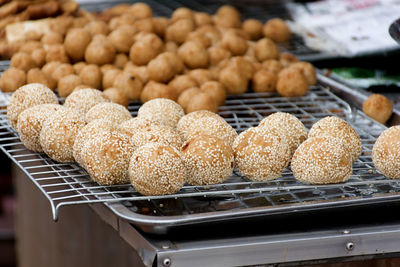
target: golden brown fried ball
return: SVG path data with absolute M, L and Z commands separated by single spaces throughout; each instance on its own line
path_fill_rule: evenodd
M 194 21 L 194 16 L 193 12 L 189 8 L 181 7 L 179 8 L 178 8 L 172 13 L 171 17 L 171 21 L 172 23 L 181 19 L 189 19 L 193 21 Z
M 116 78 L 121 72 L 121 70 L 117 69 L 110 69 L 106 71 L 105 71 L 102 78 L 102 84 L 103 88 L 108 88 L 113 87 L 114 81 L 115 83 Z
M 38 48 L 34 50 L 33 50 L 31 54 L 31 57 L 33 61 L 37 67 L 42 67 L 46 62 L 46 53 L 44 49 L 42 48 Z
M 183 91 L 179 96 L 177 101 L 180 106 L 184 109 L 185 113 L 188 113 L 187 108 L 187 107 L 190 102 L 194 97 L 196 95 L 202 92 L 199 87 L 192 87 Z
M 153 14 L 151 7 L 147 4 L 139 2 L 134 4 L 130 7 L 128 12 L 135 18 L 137 19 L 150 18 L 154 15 Z
M 73 74 L 75 73 L 74 69 L 71 64 L 65 63 L 60 65 L 53 71 L 53 72 L 51 77 L 57 82 L 63 77 L 68 75 Z
M 190 41 L 189 42 L 185 42 L 180 48 L 179 46 L 178 53 L 179 55 L 182 59 L 186 66 L 190 68 L 206 68 L 208 65 L 208 54 L 206 49 L 202 44 L 202 43 Z
M 143 86 L 143 84 L 141 80 L 137 77 L 125 72 L 122 72 L 116 76 L 116 78 L 112 86 L 120 89 L 123 90 L 128 97 L 132 100 L 136 100 L 140 97 Z
M 178 50 L 178 46 L 175 42 L 169 41 L 165 43 L 164 50 L 166 52 L 175 52 L 175 54 Z
M 26 41 L 28 42 L 24 42 L 19 49 L 18 52 L 24 52 L 30 54 L 36 49 L 43 48 L 43 45 L 38 41 Z
M 268 20 L 264 25 L 263 28 L 263 32 L 264 36 L 276 42 L 285 42 L 289 40 L 291 35 L 289 27 L 287 25 L 282 19 L 278 18 Z
M 127 94 L 121 89 L 120 88 L 110 87 L 112 88 L 108 88 L 103 91 L 103 95 L 107 98 L 112 102 L 125 106 L 127 108 L 129 104 L 129 98 Z
M 209 25 L 213 24 L 213 20 L 211 15 L 205 12 L 194 12 L 194 20 L 197 27 L 204 25 Z
M 163 48 L 163 41 L 156 35 L 152 33 L 144 35 L 141 39 L 136 41 L 132 46 L 130 50 L 130 60 L 136 65 L 145 65 L 158 55 L 158 54 L 162 52 Z
M 163 54 L 168 60 L 172 66 L 177 75 L 184 71 L 184 67 L 185 68 L 183 60 L 179 57 L 177 53 L 173 52 L 164 52 Z
M 252 61 L 245 57 L 237 56 L 239 57 L 233 57 L 228 63 L 229 66 L 233 66 L 237 67 L 242 74 L 244 76 L 248 79 L 251 79 L 253 76 L 256 70 Z
M 73 89 L 73 92 L 78 91 L 85 89 L 94 89 L 89 87 L 91 86 L 83 85 L 79 85 L 77 86 Z
M 250 58 L 254 61 L 257 61 L 258 62 L 255 55 L 256 42 L 254 41 L 247 41 L 248 47 L 248 48 L 245 54 L 243 55 L 246 57 Z
M 91 35 L 87 30 L 78 28 L 74 28 L 74 29 L 69 30 L 65 38 L 64 45 L 66 51 L 69 57 L 74 61 L 79 61 L 83 59 L 85 54 L 85 51 L 92 39 Z
M 74 18 L 71 28 L 83 28 L 91 21 L 88 18 L 84 17 L 76 17 L 78 18 Z
M 222 40 L 222 36 L 221 33 L 215 26 L 211 25 L 203 25 L 196 29 L 196 32 L 198 32 L 202 34 L 208 38 L 211 41 L 212 45 L 216 45 Z
M 232 6 L 226 5 L 224 5 L 218 9 L 214 17 L 214 21 L 215 23 L 218 27 L 227 28 L 236 28 L 240 27 L 241 23 L 241 18 L 240 13 L 237 9 Z
M 209 81 L 215 80 L 215 78 L 210 70 L 206 69 L 194 69 L 196 70 L 191 70 L 188 74 L 191 78 L 195 80 L 199 86 L 200 86 L 206 82 Z
M 153 33 L 154 31 L 153 24 L 153 22 L 152 18 L 145 18 L 136 21 L 133 26 L 140 32 Z
M 146 85 L 141 93 L 140 98 L 141 102 L 144 103 L 150 100 L 157 98 L 167 98 L 175 101 L 177 97 L 176 96 L 173 89 L 167 85 L 160 83 L 152 81 L 151 81 L 146 84 Z
M 110 30 L 108 26 L 104 21 L 99 20 L 95 20 L 90 22 L 83 28 L 88 31 L 93 37 L 96 35 L 103 35 L 107 36 L 109 34 Z
M 238 67 L 234 66 L 229 66 L 222 69 L 219 74 L 219 82 L 223 84 L 225 87 L 228 94 L 241 94 L 246 92 L 248 88 L 248 78 L 243 75 Z
M 279 94 L 285 97 L 297 97 L 306 95 L 308 91 L 309 87 L 307 79 L 301 71 L 295 68 L 285 68 L 278 74 L 278 78 L 276 87 Z
M 105 72 L 109 70 L 115 69 L 119 69 L 117 67 L 112 64 L 105 64 L 104 66 L 103 64 L 100 68 L 101 71 L 104 76 L 104 74 Z
M 50 25 L 50 29 L 53 31 L 58 33 L 64 36 L 67 32 L 69 28 L 73 25 L 73 20 L 74 20 L 72 16 L 59 16 L 51 21 Z
M 255 73 L 252 80 L 252 87 L 254 92 L 276 92 L 277 75 L 273 73 L 266 70 L 260 70 Z
M 60 44 L 53 44 L 55 45 L 48 46 L 46 50 L 46 62 L 48 63 L 52 61 L 58 61 L 62 63 L 69 63 L 69 59 L 65 49 L 64 45 Z
M 154 33 L 158 35 L 158 36 L 163 38 L 165 35 L 166 30 L 169 24 L 169 19 L 165 17 L 154 17 L 156 18 L 152 18 L 153 28 Z
M 81 79 L 83 84 L 90 86 L 91 88 L 100 89 L 102 88 L 102 73 L 100 69 L 97 65 L 93 64 L 89 64 L 89 65 L 84 66 L 79 74 L 79 76 Z
M 116 55 L 113 63 L 114 66 L 120 69 L 123 69 L 126 63 L 127 64 L 129 61 L 129 59 L 127 55 L 123 53 L 121 53 Z
M 235 31 L 231 30 L 224 33 L 222 40 L 222 46 L 227 49 L 233 54 L 231 55 L 241 55 L 245 54 L 248 48 L 248 45 L 246 39 L 238 35 Z
M 190 33 L 186 39 L 185 43 L 186 42 L 190 41 L 194 42 L 198 42 L 202 44 L 205 48 L 207 48 L 211 46 L 211 41 L 208 37 L 201 33 L 196 31 L 194 31 Z
M 166 41 L 172 41 L 177 43 L 178 44 L 182 44 L 187 38 L 190 33 L 194 30 L 195 26 L 193 20 L 189 19 L 179 19 L 172 24 L 168 26 L 166 30 L 165 37 Z
M 249 35 L 250 39 L 255 40 L 259 39 L 262 35 L 262 31 L 263 27 L 262 23 L 259 20 L 255 19 L 248 19 L 244 21 L 242 25 L 242 29 Z
M 302 71 L 305 76 L 306 77 L 309 84 L 310 85 L 315 85 L 317 81 L 316 73 L 314 68 L 313 65 L 307 62 L 297 62 L 290 65 L 290 68 L 297 68 Z
M 0 89 L 4 92 L 12 92 L 16 90 L 20 87 L 24 85 L 26 82 L 26 75 L 24 71 L 23 70 L 12 67 L 8 69 L 1 75 L 0 80 Z
M 202 91 L 210 95 L 214 100 L 218 106 L 221 106 L 225 104 L 226 96 L 226 90 L 224 86 L 219 82 L 215 81 L 207 81 L 209 82 L 205 82 L 200 88 Z
M 128 73 L 133 76 L 137 77 L 141 80 L 143 84 L 145 84 L 149 81 L 149 77 L 147 69 L 147 66 L 135 66 L 131 63 L 133 62 L 128 62 L 125 66 L 124 68 L 124 72 Z
M 271 40 L 267 38 L 264 38 L 257 41 L 255 48 L 255 55 L 258 61 L 263 61 L 271 59 L 278 59 L 279 57 L 279 50 L 276 44 Z
M 79 74 L 83 68 L 84 67 L 87 65 L 86 62 L 77 62 L 79 63 L 75 63 L 73 66 L 73 67 L 75 71 L 75 73 L 79 75 Z
M 46 64 L 42 67 L 42 71 L 47 75 L 50 77 L 52 77 L 52 75 L 55 69 L 63 63 L 57 61 L 53 61 L 51 62 L 50 62 Z
M 208 48 L 208 53 L 210 64 L 210 65 L 214 66 L 219 64 L 222 61 L 231 58 L 232 55 L 230 51 L 222 47 L 217 46 L 213 46 Z
M 34 69 L 29 70 L 27 74 L 27 82 L 28 84 L 33 83 L 38 83 L 46 85 L 49 88 L 54 91 L 57 85 L 57 82 L 51 77 L 46 74 L 38 68 L 34 68 Z
M 296 56 L 289 53 L 281 53 L 280 56 L 279 60 L 283 67 L 287 67 L 294 63 L 298 62 L 299 61 L 297 57 Z
M 172 79 L 175 75 L 176 71 L 174 66 L 170 60 L 165 55 L 165 53 L 161 53 L 163 54 L 160 54 L 155 58 L 151 60 L 147 66 L 148 73 L 149 75 L 149 79 L 158 82 L 167 82 Z
M 129 25 L 133 26 L 134 22 L 135 24 L 136 19 L 128 13 L 126 13 L 119 16 L 115 17 L 110 20 L 108 25 L 109 25 L 110 30 L 115 30 L 120 26 L 125 25 Z
M 10 66 L 13 67 L 18 68 L 25 71 L 26 72 L 31 69 L 37 67 L 30 54 L 28 54 L 23 52 L 19 52 L 15 54 L 14 54 L 11 59 Z
M 46 33 L 45 33 L 41 39 L 41 41 L 43 45 L 47 45 L 62 44 L 64 39 L 62 34 L 61 34 L 57 32 L 51 31 Z
M 393 106 L 390 100 L 385 96 L 381 94 L 371 94 L 364 102 L 362 106 L 363 112 L 375 120 L 383 124 L 386 123 L 392 114 L 393 108 Z
M 271 60 L 267 60 L 262 63 L 262 69 L 269 71 L 273 73 L 278 74 L 283 68 L 282 63 L 281 65 L 280 61 L 273 59 L 269 59 Z
M 80 77 L 79 76 L 74 74 L 70 74 L 70 75 L 65 76 L 58 81 L 57 90 L 58 88 L 58 93 L 60 97 L 66 97 L 72 93 L 77 86 L 82 85 L 82 81 Z
M 207 110 L 213 112 L 218 112 L 218 106 L 216 102 L 211 95 L 205 92 L 202 91 L 197 94 L 195 94 L 191 100 L 189 102 L 187 106 L 186 111 L 188 113 L 201 110 Z
M 181 75 L 177 76 L 172 80 L 168 83 L 168 87 L 169 86 L 174 90 L 177 97 L 179 97 L 183 91 L 184 93 L 184 91 L 189 88 L 196 87 L 197 86 L 197 82 L 192 78 L 188 75 L 184 74 L 186 75 Z
M 111 63 L 114 61 L 116 52 L 112 44 L 107 38 L 106 36 L 102 35 L 96 35 L 86 48 L 84 56 L 87 63 L 92 64 L 102 65 L 106 64 Z

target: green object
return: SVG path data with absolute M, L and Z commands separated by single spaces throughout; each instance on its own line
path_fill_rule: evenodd
M 364 88 L 368 88 L 372 86 L 389 86 L 394 85 L 400 87 L 400 75 L 388 75 L 385 71 L 381 70 L 376 70 L 348 67 L 350 68 L 339 68 L 331 69 L 335 77 L 342 80 L 350 85 L 357 87 Z

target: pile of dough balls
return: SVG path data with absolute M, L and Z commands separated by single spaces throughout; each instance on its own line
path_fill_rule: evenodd
M 234 7 L 226 5 L 219 8 L 213 15 L 184 8 L 177 8 L 170 17 L 153 17 L 153 12 L 150 6 L 144 3 L 136 3 L 132 5 L 120 4 L 106 10 L 97 17 L 78 17 L 64 16 L 53 19 L 49 31 L 41 36 L 36 35 L 19 46 L 19 50 L 11 57 L 11 67 L 0 77 L 0 87 L 3 92 L 12 92 L 24 84 L 40 83 L 57 92 L 60 97 L 67 97 L 75 91 L 87 87 L 104 91 L 104 97 L 126 107 L 131 100 L 140 100 L 144 103 L 155 98 L 167 98 L 179 103 L 186 113 L 201 110 L 218 111 L 219 106 L 224 105 L 227 94 L 242 94 L 252 87 L 255 92 L 277 92 L 284 97 L 294 97 L 306 95 L 310 85 L 316 84 L 316 73 L 311 63 L 301 62 L 293 55 L 280 52 L 277 43 L 288 41 L 291 35 L 288 27 L 282 19 L 276 18 L 268 20 L 263 24 L 255 19 L 242 20 L 240 13 Z

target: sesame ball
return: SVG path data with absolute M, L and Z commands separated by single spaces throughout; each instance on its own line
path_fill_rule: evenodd
M 128 109 L 123 106 L 122 105 L 110 102 L 103 102 L 97 104 L 90 109 L 86 114 L 86 118 L 87 122 L 89 122 L 98 119 L 104 119 L 109 120 L 117 124 L 119 124 L 123 122 L 132 118 L 132 117 Z
M 58 104 L 40 104 L 42 105 L 37 105 L 24 110 L 18 117 L 17 127 L 17 131 L 19 134 L 21 140 L 27 149 L 31 150 L 35 152 L 43 152 L 40 142 L 40 130 L 41 132 L 43 122 L 55 112 L 61 108 L 64 108 Z
M 12 127 L 17 130 L 17 123 L 19 114 L 26 109 L 37 105 L 44 104 L 59 104 L 56 96 L 49 88 L 44 85 L 36 83 L 32 83 L 21 87 L 14 92 L 11 97 L 9 104 L 7 108 L 7 115 Z
M 307 139 L 307 130 L 301 121 L 294 116 L 288 113 L 281 112 L 277 112 L 268 116 L 261 121 L 259 127 L 275 128 L 286 136 L 289 144 L 290 149 L 290 153 L 292 156 L 297 148 L 303 141 Z
M 400 179 L 400 126 L 393 126 L 383 131 L 376 141 L 373 147 L 372 154 L 372 159 L 375 166 L 381 173 L 387 177 L 394 179 Z
M 129 137 L 117 131 L 102 131 L 91 138 L 85 143 L 82 149 L 81 154 L 85 168 L 93 180 L 101 185 L 108 185 L 129 183 L 128 173 L 129 161 L 134 150 L 134 148 L 130 142 Z
M 132 155 L 129 166 L 129 176 L 132 186 L 140 193 L 144 195 L 163 195 L 177 193 L 182 187 L 186 179 L 186 168 L 181 158 L 180 152 L 176 149 L 168 145 L 157 143 L 149 143 L 135 150 L 135 151 Z
M 348 180 L 352 172 L 352 162 L 350 154 L 345 150 L 343 142 L 339 139 L 329 136 L 316 136 L 308 139 L 302 143 L 294 153 L 291 163 L 291 167 L 294 177 L 298 180 L 310 184 L 321 184 L 340 183 Z
M 328 136 L 334 137 L 340 139 L 343 143 L 344 147 L 350 154 L 353 162 L 358 159 L 362 152 L 362 145 L 361 140 L 359 136 L 355 130 L 344 120 L 334 116 L 330 116 L 322 119 L 313 125 L 309 132 L 308 136 L 309 138 L 313 137 Z
M 150 120 L 158 121 L 161 123 L 175 128 L 180 118 L 184 116 L 184 112 L 181 106 L 177 103 L 169 99 L 162 98 L 158 98 L 149 101 L 145 103 L 139 108 L 138 113 L 138 117 L 146 117 L 152 119 Z
M 131 137 L 137 132 L 141 130 L 146 129 L 152 126 L 153 125 L 161 125 L 161 123 L 157 121 L 151 120 L 150 118 L 144 117 L 135 117 L 121 123 L 118 127 L 119 130 L 125 134 Z
M 103 131 L 111 131 L 115 129 L 116 127 L 111 121 L 104 119 L 96 119 L 98 120 L 93 120 L 79 130 L 79 131 L 75 138 L 73 146 L 73 156 L 76 162 L 82 166 L 83 167 L 85 167 L 81 152 L 83 147 L 88 140 L 93 139 L 95 135 L 102 132 Z
M 82 115 L 75 111 L 67 108 L 62 108 L 54 113 L 44 121 L 40 135 L 40 143 L 45 153 L 54 160 L 60 162 L 74 162 L 73 151 L 73 146 L 75 138 L 81 128 L 86 125 L 86 123 Z
M 183 142 L 181 137 L 176 130 L 168 126 L 164 125 L 159 125 L 153 124 L 148 127 L 138 130 L 132 135 L 131 140 L 132 144 L 136 147 L 142 146 L 148 143 L 155 143 L 153 142 L 168 144 L 166 145 L 172 146 L 178 149 L 182 146 Z
M 240 134 L 234 141 L 233 148 L 235 159 L 235 163 L 238 169 L 242 174 L 254 181 L 262 181 L 271 180 L 280 177 L 283 171 L 288 164 L 290 157 L 290 150 L 288 142 L 285 136 L 281 135 L 279 131 L 273 128 L 266 128 L 252 127 Z
M 229 177 L 232 175 L 234 164 L 234 158 L 232 148 L 223 141 L 217 137 L 203 135 L 199 135 L 185 142 L 181 150 L 183 162 L 188 170 L 188 183 L 194 185 L 205 185 L 222 183 Z
M 94 106 L 99 103 L 105 102 L 109 102 L 109 101 L 103 94 L 100 90 L 90 88 L 86 88 L 81 90 L 75 91 L 68 96 L 65 100 L 64 106 L 68 108 L 73 109 L 80 113 L 84 115 Z

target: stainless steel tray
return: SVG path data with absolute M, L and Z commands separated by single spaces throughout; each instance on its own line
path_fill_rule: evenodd
M 284 171 L 282 178 L 265 182 L 252 182 L 235 171 L 233 176 L 224 184 L 205 186 L 186 186 L 176 194 L 167 196 L 141 196 L 129 185 L 101 186 L 91 180 L 87 173 L 76 164 L 57 163 L 43 154 L 34 153 L 26 149 L 19 139 L 18 135 L 9 125 L 6 114 L 6 106 L 9 94 L 0 93 L 0 147 L 27 175 L 46 197 L 50 203 L 54 219 L 58 219 L 59 211 L 62 206 L 80 204 L 101 202 L 106 204 L 116 215 L 136 225 L 146 232 L 162 234 L 178 227 L 208 223 L 232 222 L 245 219 L 261 220 L 280 215 L 333 208 L 353 207 L 397 201 L 400 199 L 400 181 L 388 179 L 376 172 L 371 161 L 371 149 L 377 137 L 386 127 L 366 117 L 362 112 L 352 109 L 346 102 L 334 95 L 326 85 L 331 79 L 319 75 L 320 82 L 305 97 L 295 98 L 285 98 L 272 94 L 261 94 L 249 93 L 238 96 L 230 96 L 225 106 L 220 108 L 220 115 L 239 132 L 256 125 L 261 119 L 270 114 L 279 111 L 289 112 L 297 117 L 309 128 L 316 121 L 326 116 L 335 115 L 348 121 L 356 130 L 362 139 L 363 153 L 353 166 L 353 174 L 347 183 L 339 184 L 314 186 L 303 184 L 294 179 L 289 169 Z M 136 116 L 139 103 L 133 103 L 129 108 L 132 114 Z

